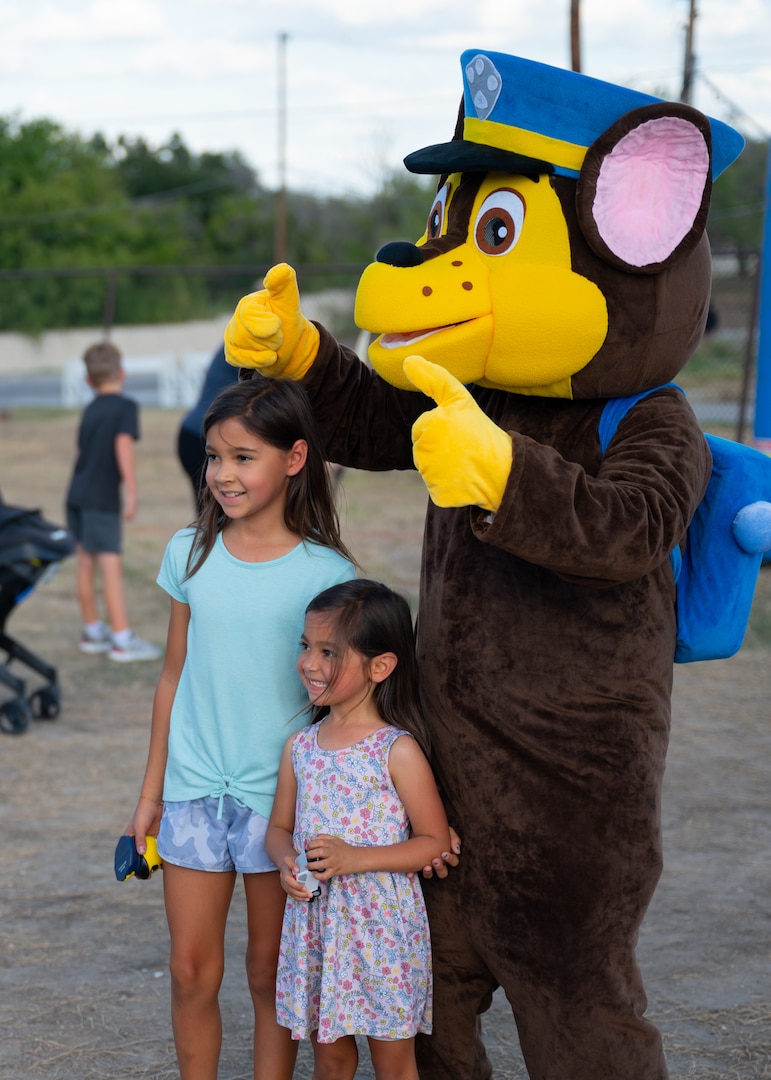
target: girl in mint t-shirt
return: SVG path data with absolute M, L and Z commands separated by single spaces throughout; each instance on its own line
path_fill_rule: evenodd
M 275 1020 L 275 979 L 285 895 L 276 869 L 265 851 L 264 837 L 273 800 L 281 750 L 289 734 L 303 726 L 307 697 L 295 665 L 307 604 L 321 590 L 355 577 L 354 562 L 342 542 L 323 452 L 306 395 L 296 382 L 268 380 L 256 374 L 222 391 L 205 414 L 206 488 L 198 523 L 173 535 L 157 578 L 172 600 L 166 653 L 154 700 L 148 760 L 139 799 L 127 831 L 143 853 L 147 835 L 157 835 L 171 943 L 172 1025 L 182 1080 L 216 1078 L 221 1041 L 218 993 L 223 972 L 225 926 L 238 872 L 243 875 L 248 917 L 247 974 L 254 1007 L 255 1080 L 291 1080 L 297 1046 Z

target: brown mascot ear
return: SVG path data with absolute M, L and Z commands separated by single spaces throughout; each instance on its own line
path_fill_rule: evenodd
M 637 273 L 655 274 L 694 250 L 705 230 L 711 194 L 711 132 L 708 118 L 690 106 L 662 103 L 634 109 L 620 118 L 589 147 L 576 186 L 578 222 L 589 245 L 600 258 L 618 268 Z

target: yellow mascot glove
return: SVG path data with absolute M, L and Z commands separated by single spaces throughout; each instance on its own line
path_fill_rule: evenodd
M 302 314 L 295 270 L 284 262 L 271 268 L 264 280 L 264 289 L 241 298 L 225 331 L 224 340 L 226 360 L 235 367 L 256 368 L 268 377 L 300 380 L 307 373 L 317 356 L 319 345 L 319 330 Z
M 494 424 L 480 409 L 464 386 L 445 369 L 418 356 L 410 356 L 404 361 L 403 369 L 406 376 L 418 389 L 435 400 L 438 407 L 419 416 L 412 428 L 413 458 L 434 503 L 441 507 L 477 506 L 493 512 L 498 511 L 512 466 L 513 452 L 511 436 Z

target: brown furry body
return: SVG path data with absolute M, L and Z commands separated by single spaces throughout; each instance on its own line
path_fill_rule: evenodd
M 596 431 L 603 402 L 532 398 L 475 387 L 474 397 L 487 415 L 513 436 L 513 465 L 503 502 L 493 519 L 477 508 L 441 509 L 428 505 L 418 623 L 418 648 L 431 709 L 434 762 L 450 816 L 464 843 L 460 867 L 426 887 L 435 953 L 435 1034 L 421 1045 L 421 1077 L 482 1079 L 492 1075 L 475 1024 L 496 986 L 504 986 L 516 1020 L 531 1080 L 661 1080 L 667 1075 L 657 1031 L 644 1020 L 645 997 L 634 957 L 637 933 L 661 871 L 660 795 L 668 737 L 675 630 L 674 589 L 667 553 L 680 540 L 707 483 L 710 459 L 695 417 L 681 394 L 667 389 L 635 406 L 601 463 Z M 395 390 L 322 331 L 319 357 L 305 380 L 332 461 L 371 471 L 412 468 L 411 423 L 432 404 L 419 394 Z

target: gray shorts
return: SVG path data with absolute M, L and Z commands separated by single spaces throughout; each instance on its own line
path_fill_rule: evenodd
M 121 516 L 115 512 L 81 508 L 67 505 L 67 527 L 84 550 L 90 554 L 108 553 L 113 554 L 120 554 L 122 549 Z
M 159 853 L 164 861 L 191 869 L 218 872 L 262 873 L 277 870 L 265 851 L 265 836 L 269 820 L 228 795 L 221 798 L 209 797 L 179 802 L 165 802 L 157 840 Z

